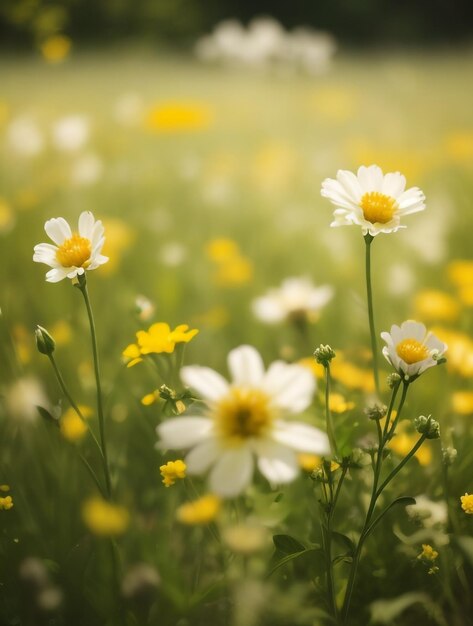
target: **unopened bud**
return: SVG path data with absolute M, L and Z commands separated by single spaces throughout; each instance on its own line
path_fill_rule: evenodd
M 321 344 L 314 352 L 314 356 L 317 363 L 321 364 L 325 367 L 327 367 L 331 361 L 336 355 L 334 350 L 329 345 L 325 345 Z
M 54 352 L 56 344 L 53 338 L 46 329 L 38 325 L 35 331 L 35 336 L 37 348 L 39 352 L 45 355 L 50 355 Z
M 445 466 L 451 466 L 455 462 L 457 455 L 457 451 L 455 448 L 451 447 L 447 447 L 442 449 L 443 462 Z
M 396 373 L 391 373 L 387 378 L 387 383 L 390 389 L 392 389 L 401 381 L 401 377 L 398 373 L 394 372 Z
M 440 430 L 439 423 L 429 415 L 427 417 L 422 415 L 414 419 L 414 425 L 418 433 L 425 434 L 427 439 L 436 439 L 440 437 Z
M 381 419 L 386 416 L 387 411 L 387 407 L 384 405 L 379 403 L 375 403 L 363 409 L 365 414 L 370 420 L 377 421 Z

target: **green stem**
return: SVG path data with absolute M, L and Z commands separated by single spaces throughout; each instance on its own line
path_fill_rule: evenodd
M 96 485 L 103 497 L 104 496 L 105 496 L 104 490 L 93 469 L 85 457 L 79 452 L 79 457 L 84 466 L 92 478 Z
M 380 394 L 379 378 L 378 367 L 378 359 L 377 344 L 374 318 L 373 303 L 371 280 L 371 244 L 374 238 L 371 234 L 366 234 L 364 238 L 365 240 L 365 260 L 366 280 L 367 298 L 369 321 L 373 362 L 373 372 L 376 392 L 379 397 Z
M 112 491 L 110 474 L 108 460 L 105 431 L 103 407 L 100 372 L 99 365 L 99 359 L 95 326 L 93 314 L 88 293 L 85 273 L 79 279 L 78 286 L 84 298 L 88 316 L 91 335 L 92 350 L 93 354 L 95 378 L 97 394 L 97 408 L 99 424 L 100 441 L 103 458 L 103 467 L 106 484 L 107 496 L 110 500 Z
M 375 501 L 378 499 L 382 492 L 386 487 L 399 472 L 410 459 L 414 456 L 417 451 L 421 446 L 427 437 L 424 433 L 418 440 L 412 449 L 392 471 L 383 482 L 377 490 L 375 496 Z
M 68 401 L 71 406 L 76 413 L 82 421 L 86 424 L 90 434 L 98 449 L 103 458 L 103 455 L 101 447 L 87 420 L 85 418 L 79 407 L 72 397 L 68 389 L 62 376 L 55 360 L 53 354 L 49 354 L 48 357 L 50 361 L 61 389 Z
M 331 380 L 330 373 L 330 366 L 328 362 L 324 367 L 325 373 L 325 403 L 326 423 L 326 427 L 330 445 L 333 454 L 337 455 L 338 453 L 334 431 L 332 415 L 330 408 L 330 384 Z
M 383 446 L 393 437 L 396 428 L 399 421 L 404 404 L 409 386 L 410 382 L 403 382 L 403 389 L 400 402 L 398 408 L 396 416 L 391 427 L 387 431 L 384 437 Z

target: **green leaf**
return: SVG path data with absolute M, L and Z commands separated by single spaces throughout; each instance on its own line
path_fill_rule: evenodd
M 305 551 L 306 547 L 296 539 L 288 535 L 283 534 L 273 535 L 273 542 L 277 550 L 278 550 L 284 554 L 289 555 L 296 553 Z
M 284 493 L 283 492 L 279 492 L 276 496 L 274 500 L 275 504 L 276 503 L 280 502 L 283 498 L 284 497 Z
M 320 548 L 309 548 L 311 549 L 306 549 L 287 555 L 277 562 L 271 569 L 268 574 L 268 578 L 269 577 L 282 566 L 304 555 L 308 555 L 314 553 L 321 552 Z
M 356 548 L 354 543 L 348 536 L 338 532 L 332 531 L 331 535 L 333 540 L 343 547 L 347 552 L 346 556 L 352 556 L 354 553 Z
M 59 422 L 58 418 L 52 415 L 48 410 L 43 407 L 36 405 L 36 408 L 38 412 L 42 418 L 53 423 L 57 426 L 59 427 Z

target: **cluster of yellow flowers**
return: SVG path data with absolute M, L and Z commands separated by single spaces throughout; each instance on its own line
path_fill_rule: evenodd
M 170 354 L 173 352 L 177 343 L 188 343 L 199 331 L 195 329 L 190 330 L 187 324 L 178 325 L 173 331 L 166 322 L 159 322 L 152 325 L 147 331 L 141 330 L 136 333 L 137 342 L 126 347 L 122 354 L 127 361 L 127 367 L 131 367 L 142 361 L 144 355 L 165 353 Z
M 82 510 L 82 519 L 89 530 L 94 534 L 98 536 L 117 536 L 123 534 L 129 525 L 129 513 L 127 509 L 122 506 L 111 503 L 97 496 L 89 499 L 83 503 Z
M 468 514 L 473 515 L 473 494 L 464 493 L 466 494 L 460 498 L 461 504 L 461 506 L 464 512 Z
M 175 461 L 170 461 L 160 466 L 160 472 L 163 477 L 163 484 L 167 487 L 174 485 L 177 479 L 181 479 L 185 478 L 187 469 L 186 464 L 181 460 L 179 459 Z

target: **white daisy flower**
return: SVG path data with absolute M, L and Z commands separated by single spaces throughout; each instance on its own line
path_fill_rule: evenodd
M 330 226 L 339 226 L 355 224 L 361 226 L 364 235 L 369 234 L 374 236 L 380 233 L 390 233 L 406 227 L 399 222 L 406 215 L 420 211 L 425 208 L 425 195 L 417 186 L 405 190 L 406 180 L 404 176 L 398 172 L 389 173 L 384 176 L 381 169 L 375 165 L 368 166 L 361 166 L 356 175 L 350 171 L 342 170 L 337 171 L 337 179 L 325 179 L 322 184 L 321 196 L 328 198 L 337 207 L 334 213 L 334 220 Z
M 260 472 L 273 484 L 287 483 L 295 479 L 299 471 L 297 453 L 302 452 L 324 455 L 330 452 L 327 435 L 319 429 L 302 422 L 284 420 L 284 415 L 302 412 L 310 405 L 315 388 L 315 379 L 305 367 L 275 361 L 265 373 L 262 358 L 254 347 L 244 345 L 231 351 L 228 356 L 228 365 L 232 379 L 231 384 L 218 373 L 206 367 L 192 366 L 182 368 L 181 376 L 184 383 L 198 392 L 208 406 L 205 416 L 192 416 L 169 419 L 157 427 L 160 448 L 189 449 L 185 461 L 189 474 L 202 474 L 210 470 L 209 480 L 211 492 L 223 497 L 234 497 L 243 491 L 252 480 L 255 458 Z
M 57 282 L 67 277 L 72 279 L 84 273 L 86 269 L 91 270 L 95 269 L 108 261 L 108 257 L 102 255 L 101 251 L 105 240 L 104 235 L 104 228 L 100 220 L 96 221 L 90 211 L 81 213 L 78 223 L 78 233 L 72 231 L 66 220 L 61 217 L 48 220 L 45 224 L 45 231 L 55 244 L 42 243 L 35 246 L 34 251 L 33 261 L 48 264 L 52 269 L 46 273 L 46 281 L 51 282 Z
M 254 300 L 252 307 L 255 316 L 262 321 L 269 324 L 273 324 L 292 319 L 306 319 L 313 321 L 317 320 L 320 311 L 331 299 L 333 295 L 332 287 L 325 285 L 316 288 L 308 277 L 292 277 L 284 280 L 280 288 L 271 289 L 264 295 Z
M 381 337 L 387 344 L 383 349 L 383 355 L 399 373 L 409 377 L 418 376 L 429 368 L 435 366 L 446 351 L 448 346 L 437 338 L 433 333 L 427 331 L 424 324 L 410 320 L 403 322 L 401 326 L 393 325 L 390 332 L 381 332 Z

